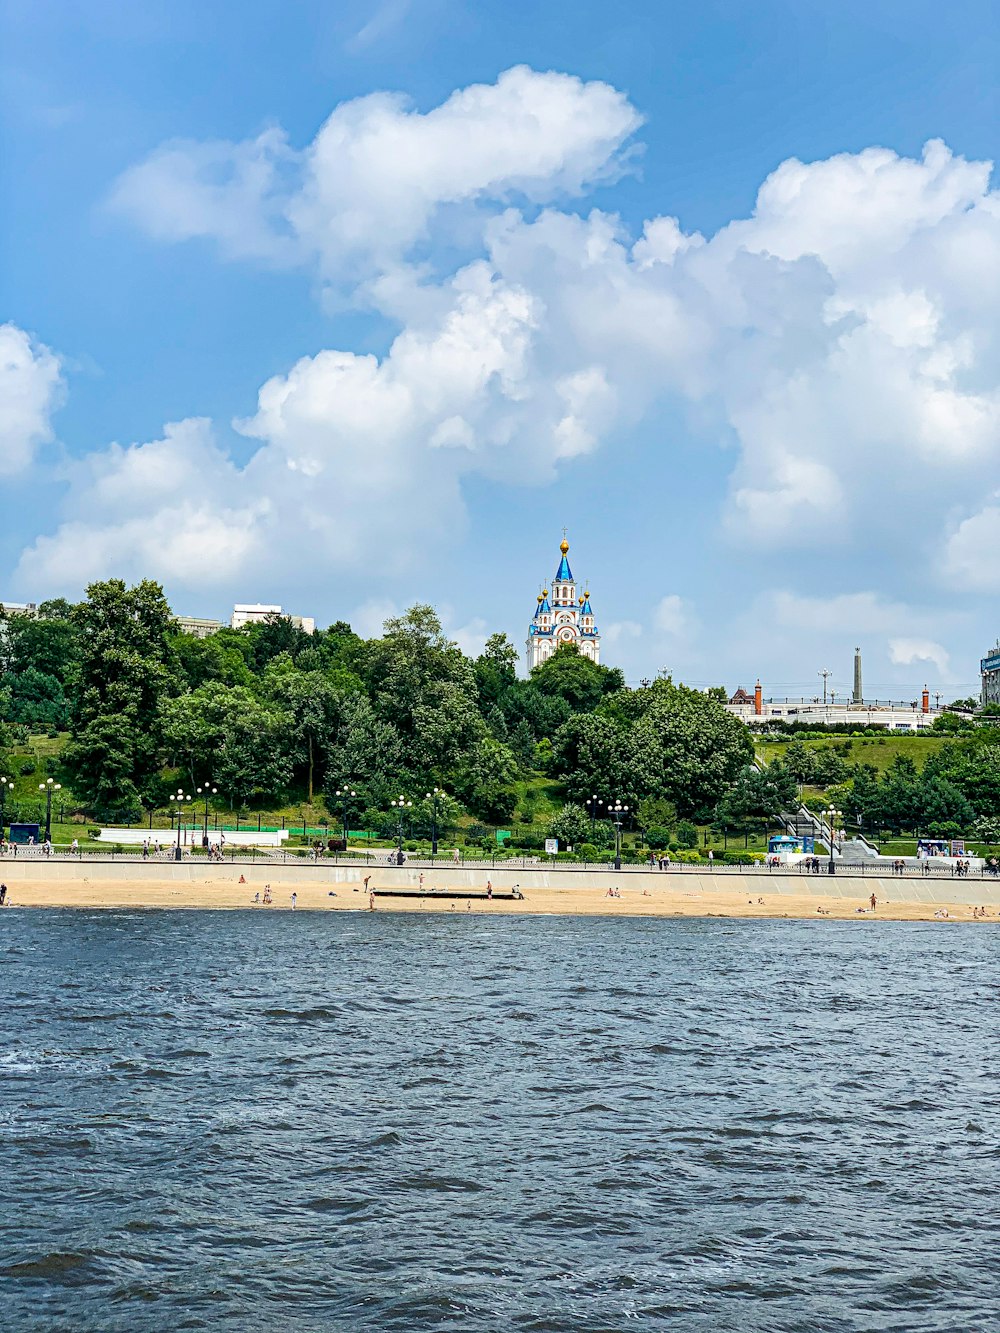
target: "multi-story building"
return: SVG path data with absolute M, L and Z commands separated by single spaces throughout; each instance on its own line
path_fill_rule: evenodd
M 981 661 L 981 701 L 983 705 L 990 704 L 1000 704 L 1000 638 L 995 646 Z
M 36 603 L 20 603 L 8 601 L 4 601 L 0 603 L 0 610 L 8 616 L 15 615 L 21 615 L 33 619 L 37 618 L 38 614 L 38 608 Z
M 177 615 L 175 619 L 180 631 L 204 639 L 214 634 L 223 627 L 222 622 L 214 619 Z
M 551 599 L 547 588 L 537 597 L 537 607 L 529 627 L 526 649 L 528 670 L 547 660 L 561 644 L 574 644 L 582 655 L 598 664 L 600 653 L 600 637 L 597 629 L 588 591 L 577 597 L 575 581 L 568 562 L 569 543 L 564 539 L 560 546 L 561 560 L 551 587 Z
M 261 623 L 274 616 L 289 620 L 293 625 L 308 634 L 315 633 L 315 618 L 286 614 L 280 605 L 264 604 L 235 604 L 230 624 L 233 629 L 238 629 L 246 625 Z

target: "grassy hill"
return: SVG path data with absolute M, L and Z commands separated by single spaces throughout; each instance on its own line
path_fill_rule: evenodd
M 783 757 L 794 740 L 801 739 L 806 748 L 816 752 L 831 749 L 849 764 L 871 764 L 881 773 L 890 767 L 896 757 L 902 755 L 912 759 L 918 770 L 922 769 L 928 758 L 948 742 L 948 737 L 890 734 L 883 737 L 855 737 L 834 735 L 817 738 L 804 738 L 794 737 L 775 739 L 755 738 L 755 749 L 758 759 L 765 764 Z

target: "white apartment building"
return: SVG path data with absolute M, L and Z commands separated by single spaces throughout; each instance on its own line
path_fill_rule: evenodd
M 315 621 L 313 617 L 298 616 L 284 612 L 280 605 L 268 604 L 235 604 L 230 623 L 232 629 L 238 629 L 244 626 L 263 622 L 273 615 L 289 620 L 296 627 L 308 634 L 315 633 Z

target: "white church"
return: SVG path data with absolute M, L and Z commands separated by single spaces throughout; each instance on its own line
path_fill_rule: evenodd
M 600 651 L 600 638 L 595 622 L 588 590 L 577 598 L 576 585 L 568 560 L 569 543 L 564 539 L 560 545 L 561 561 L 551 586 L 551 601 L 549 590 L 545 588 L 537 599 L 537 608 L 529 628 L 526 644 L 528 670 L 546 661 L 560 644 L 574 644 L 582 655 L 598 664 Z

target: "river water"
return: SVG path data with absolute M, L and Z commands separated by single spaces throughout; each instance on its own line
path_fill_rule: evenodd
M 989 925 L 505 917 L 372 914 L 12 911 L 0 914 L 4 1030 L 0 1047 L 0 1326 L 43 1333 L 305 1330 L 648 1330 L 834 1333 L 860 1330 L 995 1331 L 1000 1325 L 1000 1083 L 997 1053 L 1000 933 Z

